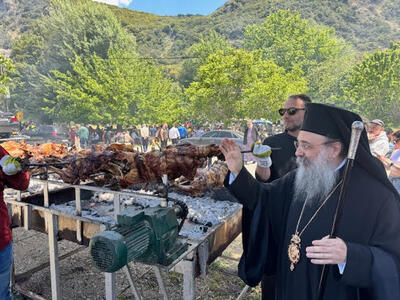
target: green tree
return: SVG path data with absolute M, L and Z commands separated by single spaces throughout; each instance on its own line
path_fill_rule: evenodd
M 370 118 L 378 118 L 383 120 L 388 124 L 400 125 L 400 45 L 392 43 L 389 49 L 376 51 L 368 56 L 360 63 L 354 67 L 342 87 L 343 95 L 343 100 L 354 104 L 356 109 L 362 114 Z
M 76 0 L 51 0 L 48 13 L 38 20 L 27 33 L 14 43 L 12 50 L 12 57 L 15 62 L 17 71 L 16 84 L 11 94 L 12 99 L 29 117 L 41 120 L 52 121 L 43 109 L 43 99 L 54 99 L 56 95 L 45 86 L 46 78 L 55 70 L 64 73 L 72 70 L 71 62 L 75 61 L 75 56 L 85 59 L 90 58 L 94 54 L 100 58 L 106 59 L 110 49 L 119 49 L 131 53 L 135 53 L 136 44 L 134 38 L 124 30 L 115 16 L 106 6 L 87 0 L 80 1 Z
M 201 35 L 198 43 L 194 44 L 186 50 L 186 55 L 194 58 L 185 60 L 182 65 L 181 71 L 179 73 L 179 81 L 183 86 L 188 87 L 192 81 L 197 79 L 197 72 L 199 67 L 205 63 L 209 55 L 214 54 L 217 50 L 221 50 L 225 54 L 232 53 L 233 49 L 225 38 L 217 33 L 215 30 L 211 30 L 207 36 Z
M 220 50 L 208 57 L 205 64 L 200 67 L 198 72 L 199 80 L 191 83 L 189 88 L 185 91 L 190 100 L 193 116 L 202 121 L 223 121 L 229 123 L 234 117 L 239 119 L 247 117 L 256 118 L 264 117 L 277 119 L 277 110 L 289 94 L 302 92 L 306 91 L 306 84 L 302 76 L 302 71 L 294 68 L 292 72 L 287 72 L 270 60 L 263 60 L 260 52 L 249 52 L 245 50 L 232 50 L 232 54 L 226 55 Z
M 307 74 L 307 78 L 309 90 L 308 93 L 314 101 L 326 103 L 335 104 L 339 95 L 341 95 L 340 85 L 345 81 L 353 66 L 362 60 L 363 54 L 351 51 L 346 54 L 345 53 L 341 56 L 334 57 L 312 68 L 310 72 Z
M 1 54 L 0 55 L 0 97 L 7 94 L 8 92 L 8 87 L 7 85 L 11 83 L 11 80 L 10 75 L 14 70 L 14 66 L 11 60 L 5 56 Z
M 355 63 L 353 49 L 346 45 L 343 40 L 337 38 L 333 27 L 322 26 L 311 20 L 302 19 L 298 12 L 292 12 L 288 10 L 279 10 L 267 17 L 263 23 L 247 26 L 245 30 L 245 48 L 251 50 L 258 50 L 262 52 L 264 59 L 271 59 L 279 66 L 283 67 L 285 70 L 290 71 L 296 68 L 303 70 L 305 76 L 309 87 L 309 95 L 315 100 L 321 102 L 326 102 L 331 95 L 337 93 L 339 84 L 341 80 L 349 71 Z
M 45 99 L 45 105 L 44 109 L 54 119 L 65 121 L 88 122 L 102 124 L 119 124 L 127 126 L 139 123 L 158 122 L 166 122 L 170 123 L 178 120 L 184 112 L 181 108 L 185 107 L 180 102 L 183 97 L 180 89 L 169 80 L 164 77 L 162 69 L 149 62 L 140 59 L 132 53 L 128 55 L 121 50 L 110 49 L 107 59 L 103 59 L 95 54 L 88 59 L 83 59 L 77 54 L 72 64 L 73 70 L 63 73 L 59 71 L 53 71 L 53 76 L 46 79 L 46 86 L 56 94 L 56 99 Z
M 335 36 L 334 28 L 318 25 L 315 21 L 311 20 L 302 19 L 300 13 L 287 10 L 279 10 L 274 13 L 270 14 L 263 23 L 247 26 L 245 30 L 245 48 L 249 50 L 261 50 L 264 59 L 271 59 L 286 70 L 290 70 L 294 67 L 300 67 L 306 74 L 310 68 L 318 64 L 338 55 L 344 48 L 341 41 Z

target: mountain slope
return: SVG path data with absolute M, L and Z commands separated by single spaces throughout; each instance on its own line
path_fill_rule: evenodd
M 121 21 L 124 27 L 136 37 L 139 51 L 144 55 L 157 57 L 176 56 L 183 55 L 188 47 L 198 41 L 201 34 L 213 29 L 227 37 L 233 45 L 239 46 L 242 42 L 244 29 L 247 24 L 261 23 L 270 13 L 279 9 L 289 9 L 299 11 L 304 18 L 314 19 L 316 22 L 334 27 L 338 35 L 342 37 L 348 42 L 352 43 L 360 50 L 369 50 L 388 47 L 390 40 L 400 40 L 400 1 L 396 0 L 285 0 L 231 0 L 209 16 L 189 15 L 172 17 L 161 16 L 124 9 L 113 6 L 108 6 Z M 28 25 L 36 18 L 46 11 L 48 0 L 0 0 L 0 48 L 9 48 L 11 40 L 20 33 L 26 31 Z M 175 63 L 170 59 L 168 63 Z
M 186 48 L 198 40 L 200 33 L 207 33 L 211 28 L 228 37 L 232 44 L 240 46 L 245 26 L 249 24 L 260 23 L 271 13 L 279 9 L 298 10 L 304 18 L 314 19 L 318 23 L 334 27 L 338 35 L 354 45 L 360 50 L 369 50 L 388 47 L 390 40 L 400 40 L 400 1 L 394 0 L 339 0 L 335 1 L 327 0 L 231 0 L 209 16 L 190 16 L 164 17 L 122 9 L 115 7 L 110 7 L 128 29 L 136 36 L 139 48 L 144 53 L 156 55 L 164 52 L 164 42 L 173 43 L 168 55 L 181 55 Z

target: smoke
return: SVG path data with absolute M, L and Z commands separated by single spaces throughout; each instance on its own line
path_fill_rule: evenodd
M 134 0 L 93 0 L 93 1 L 105 3 L 111 5 L 118 6 L 122 6 L 126 7 L 130 5 L 130 3 Z

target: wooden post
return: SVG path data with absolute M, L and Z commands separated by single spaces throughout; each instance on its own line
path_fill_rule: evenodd
M 81 192 L 80 188 L 75 187 L 75 192 L 76 210 L 76 214 L 77 216 L 81 216 L 82 212 L 81 205 Z M 77 241 L 81 244 L 83 239 L 82 238 L 82 223 L 80 220 L 76 220 L 76 237 Z
M 58 249 L 57 239 L 58 225 L 58 216 L 54 215 L 50 212 L 47 212 L 46 215 L 48 231 L 49 248 L 50 266 L 51 283 L 52 293 L 52 299 L 55 300 L 62 299 L 59 284 L 60 280 L 59 279 L 59 272 Z
M 119 194 L 115 194 L 114 197 L 114 216 L 117 221 L 117 216 L 120 212 L 120 196 Z
M 183 265 L 183 274 L 184 278 L 183 287 L 183 299 L 186 300 L 196 300 L 195 293 L 196 295 L 195 290 L 196 289 L 195 282 L 195 259 L 191 260 L 184 260 L 182 261 Z
M 49 207 L 49 195 L 48 182 L 44 182 L 43 185 L 43 189 L 44 203 L 44 207 Z
M 31 205 L 26 205 L 23 207 L 24 215 L 24 219 L 23 217 L 24 223 L 24 229 L 26 230 L 30 230 L 31 228 L 32 213 L 32 209 Z
M 205 280 L 207 273 L 207 264 L 209 256 L 209 242 L 207 238 L 204 242 L 199 245 L 197 253 L 198 255 L 200 270 L 201 275 Z
M 116 294 L 116 273 L 104 273 L 105 275 L 105 282 L 106 296 L 106 300 L 115 300 L 117 299 Z

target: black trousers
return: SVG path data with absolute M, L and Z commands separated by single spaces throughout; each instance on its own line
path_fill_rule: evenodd
M 142 138 L 143 151 L 146 152 L 148 147 L 148 138 L 146 138 L 146 139 L 142 137 L 141 140 Z
M 262 291 L 262 300 L 275 300 L 275 294 L 276 280 L 276 276 L 270 276 L 264 275 L 262 279 L 261 285 Z

